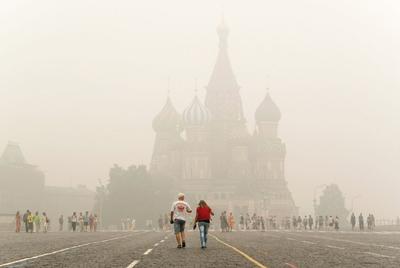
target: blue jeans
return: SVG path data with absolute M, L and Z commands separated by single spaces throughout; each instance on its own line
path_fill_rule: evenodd
M 207 236 L 209 227 L 209 223 L 207 222 L 198 222 L 198 225 L 200 233 L 200 239 L 201 245 L 202 247 L 206 247 L 207 241 Z

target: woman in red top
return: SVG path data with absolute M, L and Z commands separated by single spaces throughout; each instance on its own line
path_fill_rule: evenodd
M 200 234 L 201 249 L 205 249 L 206 248 L 207 240 L 208 229 L 210 224 L 211 216 L 215 215 L 214 214 L 212 210 L 207 204 L 204 200 L 200 200 L 199 204 L 196 210 L 196 214 L 194 226 L 194 230 L 196 227 L 196 223 L 198 223 Z

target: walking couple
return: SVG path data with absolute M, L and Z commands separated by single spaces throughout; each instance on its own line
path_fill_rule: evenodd
M 184 201 L 185 197 L 183 193 L 179 193 L 178 196 L 178 201 L 176 201 L 172 204 L 170 216 L 170 223 L 174 225 L 174 231 L 178 245 L 177 248 L 186 248 L 185 235 L 185 226 L 187 214 L 192 212 L 192 210 L 188 203 Z M 193 229 L 195 229 L 198 223 L 200 234 L 201 249 L 205 249 L 207 244 L 207 236 L 211 218 L 214 214 L 211 209 L 204 200 L 201 200 L 196 210 L 196 215 L 194 223 Z

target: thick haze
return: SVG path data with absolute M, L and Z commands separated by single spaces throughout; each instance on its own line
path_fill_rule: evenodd
M 239 82 L 249 129 L 254 130 L 254 111 L 263 98 L 267 86 L 283 114 L 280 124 L 280 136 L 287 145 L 286 178 L 297 205 L 301 207 L 302 214 L 311 212 L 314 186 L 336 182 L 345 194 L 349 208 L 352 197 L 361 195 L 354 203 L 355 210 L 363 209 L 364 213 L 373 212 L 380 218 L 400 215 L 400 104 L 400 1 L 353 0 L 323 1 L 136 1 L 67 1 L 0 1 L 0 150 L 10 140 L 19 142 L 27 160 L 45 171 L 47 185 L 68 185 L 85 184 L 93 189 L 99 178 L 106 178 L 110 167 L 115 163 L 125 165 L 150 162 L 154 133 L 151 127 L 152 119 L 164 104 L 167 92 L 168 77 L 171 77 L 171 98 L 180 112 L 192 99 L 196 77 L 202 97 L 216 58 L 218 39 L 215 30 L 223 11 L 230 30 L 229 51 L 236 77 Z

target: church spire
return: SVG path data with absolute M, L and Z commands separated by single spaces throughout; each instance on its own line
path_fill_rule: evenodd
M 229 29 L 226 24 L 225 21 L 224 17 L 223 15 L 220 23 L 217 28 L 217 32 L 219 37 L 219 48 L 222 49 L 226 50 L 227 48 L 227 40 L 229 33 Z
M 228 41 L 229 29 L 223 17 L 221 23 L 217 26 L 217 31 L 219 39 L 219 49 L 216 62 L 208 84 L 207 86 L 206 105 L 210 110 L 213 117 L 217 120 L 239 120 L 243 119 L 243 114 L 241 100 L 239 93 L 239 86 L 233 71 L 228 53 Z

